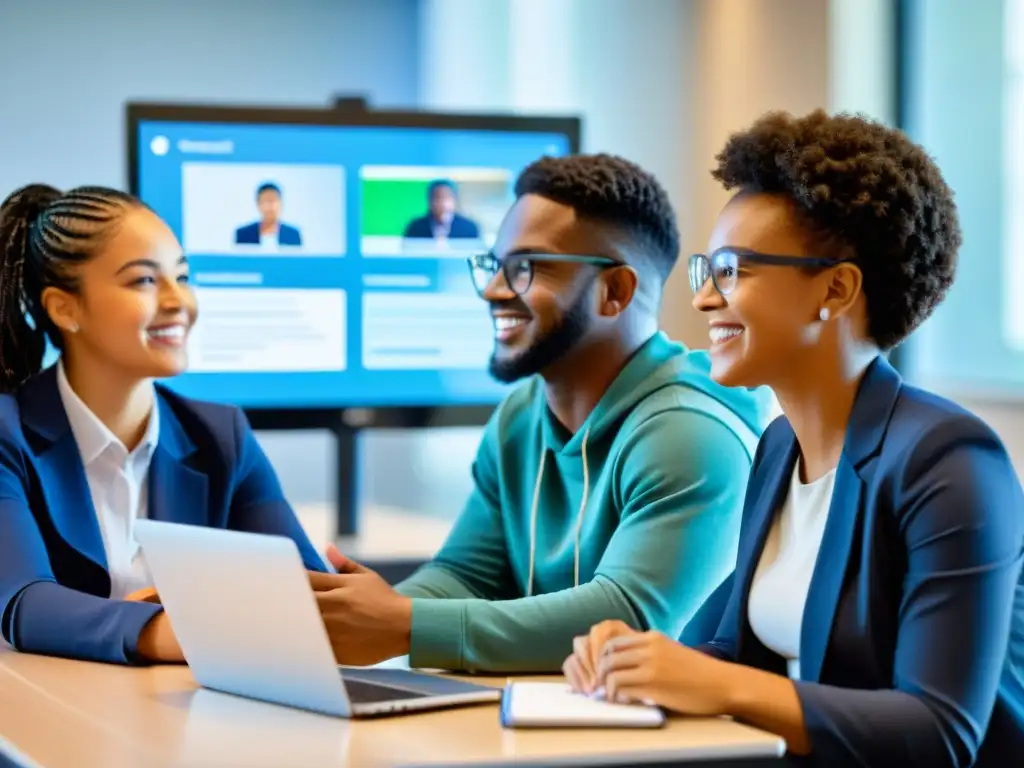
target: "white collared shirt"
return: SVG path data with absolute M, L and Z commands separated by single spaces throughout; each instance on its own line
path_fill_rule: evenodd
M 275 249 L 279 248 L 279 230 L 277 228 L 272 232 L 266 233 L 260 232 L 260 246 L 265 249 Z
M 59 393 L 80 453 L 104 546 L 111 583 L 111 599 L 121 599 L 136 590 L 151 585 L 151 578 L 134 536 L 134 520 L 147 517 L 148 504 L 147 481 L 152 455 L 158 441 L 159 427 L 158 408 L 153 407 L 145 434 L 137 447 L 129 453 L 123 444 L 89 409 L 70 387 L 62 363 L 58 362 L 57 378 Z

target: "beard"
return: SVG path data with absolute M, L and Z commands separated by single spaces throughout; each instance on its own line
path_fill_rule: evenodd
M 588 286 L 562 316 L 556 325 L 548 330 L 523 351 L 502 359 L 495 353 L 491 356 L 488 367 L 490 375 L 501 383 L 511 383 L 520 379 L 539 373 L 560 359 L 575 347 L 590 327 L 591 320 L 589 306 L 590 291 Z

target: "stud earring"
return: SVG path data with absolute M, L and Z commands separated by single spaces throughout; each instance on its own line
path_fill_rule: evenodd
M 827 322 L 829 318 L 830 314 L 828 308 L 822 307 L 819 312 L 819 317 L 822 322 Z
M 73 333 L 77 333 L 79 330 L 79 326 L 76 324 L 74 324 L 68 328 L 69 332 Z

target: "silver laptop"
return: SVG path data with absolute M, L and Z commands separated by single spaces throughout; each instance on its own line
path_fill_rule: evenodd
M 437 675 L 387 668 L 340 668 L 337 664 L 296 544 L 286 537 L 246 533 L 140 519 L 135 525 L 135 535 L 194 678 L 202 687 L 340 717 L 363 717 L 498 701 L 502 691 L 490 686 L 475 685 Z

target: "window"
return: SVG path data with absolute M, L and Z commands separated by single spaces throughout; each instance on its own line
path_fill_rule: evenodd
M 953 398 L 998 398 L 1024 402 L 1024 143 L 1024 0 L 995 0 L 991 2 L 964 2 L 960 0 L 905 0 L 904 106 L 907 132 L 934 157 L 956 197 L 963 237 L 956 280 L 945 301 L 901 349 L 899 364 L 906 379 Z
M 1016 341 L 1018 347 L 1024 347 L 1024 301 L 1019 300 L 1024 292 L 1024 0 L 1006 0 L 1006 19 L 1004 33 L 1005 84 L 1003 153 L 1004 161 L 1004 257 L 1010 277 L 1007 288 L 1010 293 L 1008 304 L 1010 311 L 1010 337 Z

